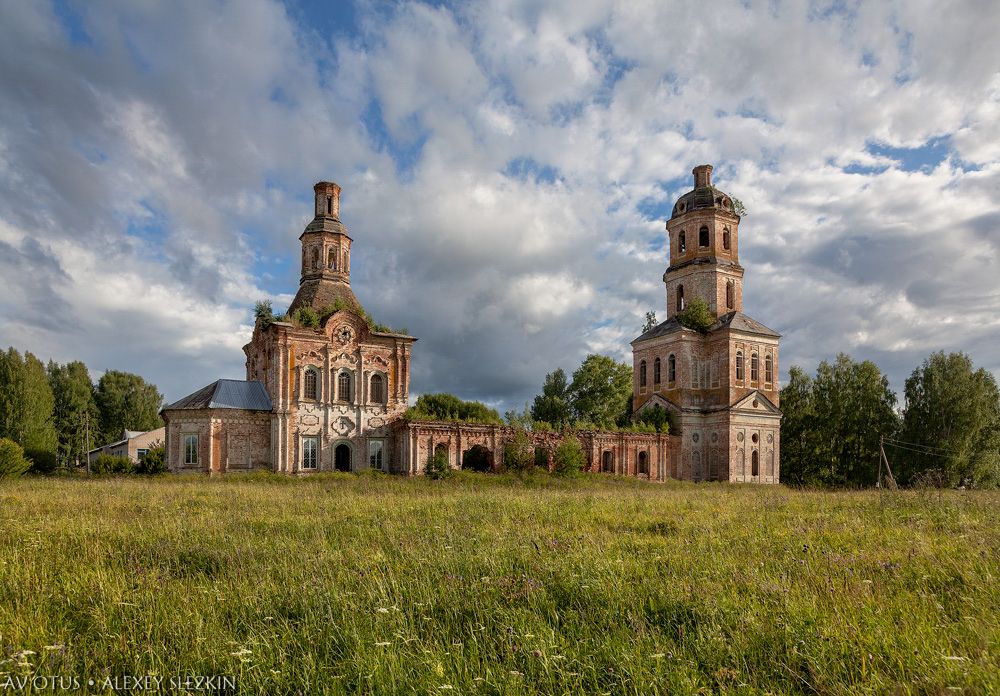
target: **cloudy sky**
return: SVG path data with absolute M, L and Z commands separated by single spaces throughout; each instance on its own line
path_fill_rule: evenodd
M 625 359 L 649 309 L 664 317 L 665 217 L 698 163 L 714 163 L 716 184 L 746 203 L 740 238 L 747 313 L 783 334 L 782 377 L 793 363 L 809 369 L 840 351 L 877 361 L 899 391 L 907 374 L 933 350 L 960 350 L 1000 375 L 1000 2 L 935 2 L 662 2 L 614 1 L 424 3 L 226 2 L 0 2 L 0 342 L 60 361 L 83 359 L 95 377 L 108 368 L 140 372 L 173 400 L 219 377 L 241 378 L 254 300 L 270 297 L 281 311 L 298 288 L 298 235 L 311 215 L 311 184 L 322 179 L 343 185 L 342 218 L 353 236 L 354 292 L 377 319 L 416 334 L 412 392 L 449 391 L 504 407 L 524 405 L 556 366 L 572 371 L 589 351 Z

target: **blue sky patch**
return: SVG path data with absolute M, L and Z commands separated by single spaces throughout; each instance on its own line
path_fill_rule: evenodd
M 509 161 L 503 170 L 503 174 L 508 177 L 515 178 L 521 181 L 531 181 L 535 183 L 542 183 L 551 184 L 560 179 L 560 174 L 557 168 L 543 164 L 530 157 L 518 157 Z
M 928 171 L 933 169 L 946 159 L 952 151 L 949 136 L 942 136 L 929 140 L 921 146 L 913 148 L 898 148 L 873 142 L 869 142 L 866 149 L 872 155 L 891 158 L 898 163 L 898 168 L 904 171 Z

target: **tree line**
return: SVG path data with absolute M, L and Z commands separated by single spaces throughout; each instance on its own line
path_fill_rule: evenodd
M 50 360 L 46 365 L 30 352 L 21 353 L 12 347 L 5 352 L 0 351 L 0 439 L 8 440 L 20 447 L 35 471 L 46 472 L 61 466 L 76 466 L 86 461 L 87 451 L 118 440 L 124 430 L 147 431 L 163 426 L 158 412 L 163 404 L 163 397 L 157 387 L 135 374 L 114 370 L 107 371 L 94 383 L 85 364 L 79 361 L 60 364 Z
M 800 367 L 791 367 L 789 383 L 781 390 L 781 482 L 815 486 L 866 487 L 876 485 L 883 450 L 896 481 L 903 485 L 931 484 L 940 486 L 995 487 L 1000 485 L 1000 393 L 993 375 L 983 368 L 976 369 L 967 354 L 937 352 L 928 357 L 905 381 L 903 408 L 897 408 L 897 397 L 890 388 L 888 379 L 871 360 L 858 362 L 841 353 L 833 362 L 821 361 L 814 376 L 807 375 Z

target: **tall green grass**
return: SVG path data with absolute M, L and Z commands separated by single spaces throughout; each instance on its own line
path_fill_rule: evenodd
M 87 480 L 31 479 L 0 483 L 0 683 L 10 675 L 76 675 L 84 692 L 98 692 L 104 676 L 233 675 L 240 693 L 748 693 L 985 693 L 1000 690 L 1000 495 L 993 493 L 824 493 L 755 486 L 655 484 L 598 476 L 569 480 L 468 475 L 442 481 L 375 476 L 329 475 L 300 480 L 271 476 L 216 479 L 176 477 Z

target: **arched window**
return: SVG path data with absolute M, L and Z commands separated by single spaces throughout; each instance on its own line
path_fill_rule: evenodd
M 758 379 L 758 355 L 755 351 L 751 356 L 751 360 L 750 371 L 751 375 L 750 377 L 752 382 L 756 382 Z
M 765 359 L 765 382 L 770 383 L 773 381 L 773 361 L 772 357 L 769 353 Z
M 332 212 L 332 196 L 327 196 L 326 199 L 326 214 L 331 216 Z
M 320 263 L 319 258 L 319 248 L 313 248 L 312 253 L 312 268 L 319 268 Z
M 680 255 L 686 253 L 686 239 L 685 230 L 680 230 L 678 237 L 678 246 Z
M 736 354 L 736 380 L 741 382 L 744 378 L 744 355 L 741 349 Z
M 335 271 L 337 270 L 337 254 L 335 249 L 331 248 L 328 253 L 328 268 Z
M 646 365 L 646 361 L 644 360 L 640 362 L 639 371 L 639 377 L 640 387 L 644 388 L 647 383 Z
M 730 231 L 728 227 L 725 227 L 723 233 L 723 247 L 726 251 L 730 249 Z
M 351 402 L 351 378 L 349 372 L 341 372 L 338 376 L 337 384 L 338 400 L 344 402 Z
M 385 400 L 384 379 L 382 375 L 378 374 L 374 374 L 371 378 L 370 382 L 369 401 L 373 403 L 383 403 Z
M 668 382 L 673 384 L 676 380 L 676 357 L 672 354 L 668 358 Z
M 710 242 L 709 234 L 709 230 L 707 226 L 702 226 L 699 231 L 699 247 L 708 247 Z
M 728 281 L 726 287 L 726 305 L 728 309 L 733 309 L 735 304 L 734 297 L 734 285 L 733 281 Z
M 317 396 L 317 371 L 309 367 L 305 372 L 304 377 L 303 394 L 303 398 L 311 400 L 316 400 Z
M 755 477 L 759 475 L 759 455 L 757 450 L 753 450 L 751 457 L 751 475 Z
M 648 456 L 647 452 L 643 451 L 638 453 L 638 474 L 649 474 L 648 460 Z
M 679 285 L 677 289 L 677 311 L 683 311 L 685 307 L 684 290 L 683 285 Z
M 653 373 L 654 385 L 659 385 L 661 381 L 661 361 L 658 356 L 654 361 Z

